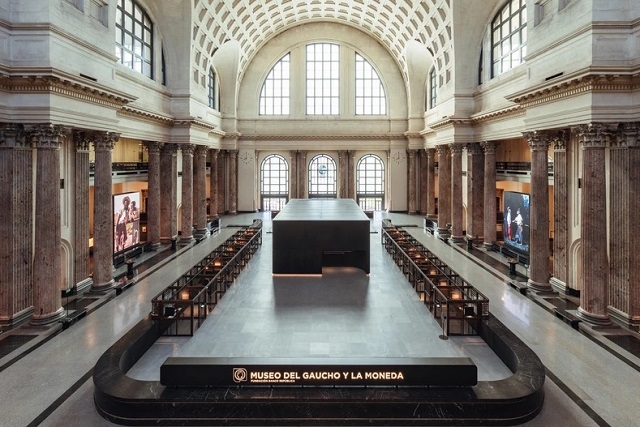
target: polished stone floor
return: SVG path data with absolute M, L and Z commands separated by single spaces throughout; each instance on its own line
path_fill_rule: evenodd
M 309 355 L 324 357 L 408 355 L 421 354 L 468 354 L 478 363 L 480 379 L 495 379 L 507 375 L 503 364 L 477 338 L 455 338 L 445 341 L 438 338 L 439 330 L 400 273 L 382 250 L 379 239 L 380 216 L 372 221 L 371 272 L 369 276 L 353 270 L 333 270 L 324 275 L 301 279 L 270 276 L 269 217 L 261 214 L 243 214 L 224 218 L 221 231 L 142 278 L 132 287 L 25 355 L 0 366 L 0 426 L 112 426 L 97 414 L 93 402 L 92 367 L 103 352 L 150 311 L 150 299 L 235 231 L 230 225 L 248 224 L 259 215 L 265 222 L 265 237 L 263 247 L 194 338 L 162 338 L 129 374 L 141 378 L 154 378 L 160 361 L 169 354 L 260 355 Z M 425 233 L 420 226 L 423 219 L 419 216 L 388 214 L 395 225 L 412 225 L 407 229 L 491 300 L 491 312 L 538 354 L 548 372 L 545 388 L 545 403 L 540 415 L 525 426 L 636 426 L 640 417 L 640 363 L 632 357 L 622 360 L 604 347 L 554 316 L 530 298 L 505 285 L 507 278 L 475 261 L 472 256 Z

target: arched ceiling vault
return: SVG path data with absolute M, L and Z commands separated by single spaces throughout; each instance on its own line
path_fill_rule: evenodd
M 452 31 L 450 0 L 263 0 L 194 0 L 193 42 L 194 56 L 197 63 L 193 74 L 197 81 L 207 74 L 211 54 L 227 40 L 237 40 L 242 48 L 239 71 L 242 76 L 245 68 L 259 49 L 274 36 L 294 26 L 313 21 L 326 21 L 339 22 L 360 28 L 385 46 L 396 59 L 406 77 L 407 71 L 404 53 L 406 43 L 410 40 L 416 40 L 428 47 L 433 54 L 436 67 L 441 83 L 447 83 L 452 73 Z

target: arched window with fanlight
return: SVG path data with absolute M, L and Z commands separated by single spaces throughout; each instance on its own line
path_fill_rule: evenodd
M 261 209 L 264 211 L 279 211 L 287 204 L 289 197 L 289 170 L 287 162 L 281 155 L 274 154 L 266 157 L 261 164 L 260 177 Z
M 526 0 L 508 0 L 501 9 L 495 16 L 491 24 L 491 56 L 492 60 L 491 77 L 495 77 L 522 64 L 527 53 L 527 17 Z
M 335 162 L 329 155 L 321 154 L 312 158 L 309 164 L 308 177 L 309 186 L 308 187 L 309 198 L 337 198 L 337 171 Z
M 154 47 L 153 32 L 153 23 L 144 8 L 135 0 L 118 0 L 115 13 L 115 53 L 120 63 L 127 67 L 152 79 L 154 78 L 153 67 L 154 69 L 153 54 Z
M 385 209 L 384 203 L 385 195 L 385 175 L 384 164 L 382 160 L 379 156 L 373 154 L 369 154 L 362 157 L 358 162 L 356 170 L 356 199 L 359 206 L 366 212 L 380 211 Z

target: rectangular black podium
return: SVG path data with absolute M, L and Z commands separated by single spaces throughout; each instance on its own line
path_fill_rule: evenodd
M 370 220 L 353 199 L 292 199 L 273 220 L 273 274 L 322 274 L 322 266 L 347 266 L 359 268 L 368 274 L 370 270 Z

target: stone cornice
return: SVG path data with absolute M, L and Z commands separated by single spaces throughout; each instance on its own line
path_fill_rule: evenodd
M 124 106 L 116 113 L 120 116 L 127 116 L 139 120 L 141 119 L 161 124 L 167 126 L 171 126 L 173 123 L 173 118 L 171 117 L 148 111 L 136 107 L 128 106 Z
M 507 99 L 525 108 L 550 102 L 590 92 L 606 91 L 607 92 L 628 92 L 640 88 L 639 70 L 630 70 L 626 73 L 621 74 L 619 70 L 616 74 L 589 69 L 566 77 L 560 80 L 556 80 L 528 88 L 524 91 L 518 92 L 508 96 Z
M 494 110 L 490 111 L 477 113 L 470 116 L 471 121 L 475 124 L 484 122 L 496 119 L 500 119 L 513 116 L 525 114 L 524 109 L 520 105 L 516 104 L 515 105 L 511 105 Z
M 50 68 L 29 68 L 22 70 L 11 69 L 11 75 L 0 68 L 0 91 L 14 93 L 44 93 L 60 95 L 79 100 L 112 108 L 118 108 L 137 99 L 125 93 L 91 82 L 90 83 L 81 80 L 75 76 L 64 74 Z
M 187 119 L 177 119 L 173 121 L 174 127 L 192 128 L 199 128 L 211 133 L 221 136 L 226 136 L 225 132 L 218 128 L 213 124 L 196 119 L 189 118 Z
M 468 118 L 463 118 L 445 117 L 439 121 L 429 124 L 429 128 L 435 131 L 436 130 L 445 127 L 454 126 L 452 127 L 459 126 L 472 126 L 472 121 Z
M 280 140 L 289 141 L 293 140 L 296 141 L 309 141 L 328 140 L 332 141 L 341 140 L 370 140 L 374 139 L 391 140 L 406 140 L 407 136 L 400 134 L 370 134 L 366 135 L 243 135 L 239 138 L 243 140 L 270 141 L 276 141 Z

